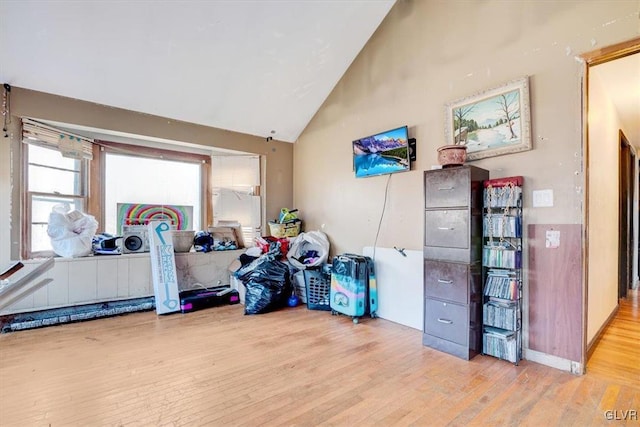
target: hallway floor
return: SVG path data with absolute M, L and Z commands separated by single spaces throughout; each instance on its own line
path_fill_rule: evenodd
M 620 301 L 619 311 L 606 329 L 587 363 L 587 375 L 602 377 L 613 379 L 640 389 L 640 303 L 639 290 L 630 290 L 627 298 Z

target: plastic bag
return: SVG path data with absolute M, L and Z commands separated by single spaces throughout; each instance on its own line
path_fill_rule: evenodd
M 98 227 L 98 223 L 93 216 L 85 214 L 76 210 L 70 210 L 69 205 L 59 204 L 53 207 L 49 217 L 47 233 L 50 238 L 52 247 L 56 254 L 63 257 L 79 257 L 89 255 L 92 251 L 92 241 Z
M 300 269 L 322 265 L 327 261 L 330 247 L 329 240 L 325 233 L 319 231 L 301 232 L 297 237 L 293 243 L 287 254 L 287 258 L 292 265 Z
M 270 252 L 275 246 L 279 246 L 281 256 L 284 257 L 288 253 L 290 241 L 288 237 L 278 238 L 271 236 L 260 236 L 255 238 L 255 242 L 258 248 L 259 248 L 265 253 Z
M 274 249 L 237 270 L 234 274 L 237 278 L 241 280 L 246 289 L 245 298 L 245 314 L 256 314 L 265 313 L 277 308 L 285 306 L 291 293 L 291 283 L 289 266 L 285 263 L 276 259 L 280 257 L 280 251 L 278 247 Z

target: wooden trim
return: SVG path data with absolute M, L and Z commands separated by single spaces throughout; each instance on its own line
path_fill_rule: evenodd
M 105 153 L 121 153 L 129 155 L 201 164 L 202 183 L 201 196 L 202 209 L 201 218 L 203 230 L 213 222 L 213 213 L 211 183 L 211 156 L 183 152 L 102 141 L 96 141 L 92 148 L 93 159 L 85 163 L 82 167 L 84 179 L 83 186 L 85 190 L 83 196 L 86 202 L 86 210 L 88 214 L 94 216 L 99 224 L 99 230 L 104 230 L 105 217 L 104 213 Z M 20 256 L 24 259 L 29 259 L 35 254 L 31 247 L 31 203 L 28 191 L 28 144 L 21 144 L 21 157 L 20 162 L 22 171 L 20 187 L 21 195 L 21 225 L 21 233 Z
M 589 204 L 589 162 L 590 156 L 588 138 L 589 130 L 588 117 L 589 109 L 588 95 L 589 79 L 589 65 L 585 62 L 582 71 L 582 124 L 582 136 L 584 171 L 583 177 L 584 199 L 584 205 L 586 208 L 582 210 L 583 223 L 582 232 L 582 256 L 583 260 L 582 265 L 583 280 L 582 305 L 582 320 L 583 324 L 581 338 L 582 342 L 581 363 L 585 367 L 587 360 L 588 308 L 589 270 L 588 272 L 589 260 L 589 212 L 588 208 Z
M 96 140 L 96 146 L 99 147 L 99 163 L 100 173 L 99 178 L 100 184 L 97 184 L 100 191 L 100 206 L 104 206 L 105 202 L 104 188 L 105 176 L 105 153 L 118 154 L 150 158 L 199 164 L 201 168 L 201 228 L 205 230 L 208 225 L 213 225 L 213 217 L 211 171 L 211 156 L 142 146 L 112 142 L 110 141 Z M 104 224 L 104 210 L 100 208 L 100 224 Z M 98 178 L 94 177 L 94 182 Z
M 20 143 L 21 148 L 20 152 L 22 156 L 20 162 L 22 171 L 20 184 L 21 204 L 21 210 L 20 214 L 21 224 L 21 236 L 23 236 L 20 243 L 20 254 L 23 259 L 28 259 L 30 255 L 31 243 L 31 236 L 30 217 L 27 217 L 27 213 L 31 214 L 30 203 L 27 190 L 28 174 L 28 168 L 27 155 L 28 145 Z
M 618 170 L 619 216 L 618 263 L 619 267 L 618 276 L 618 298 L 626 298 L 629 289 L 633 279 L 633 246 L 636 243 L 632 240 L 633 234 L 633 206 L 634 182 L 633 169 L 635 161 L 635 156 L 631 145 L 622 129 L 618 129 Z
M 612 312 L 607 319 L 599 329 L 589 344 L 588 342 L 586 354 L 587 356 L 587 361 L 592 355 L 597 346 L 605 332 L 608 327 L 619 311 L 620 306 L 618 303 Z
M 115 154 L 119 154 L 135 156 L 140 156 L 170 160 L 198 163 L 211 163 L 211 157 L 207 155 L 198 154 L 148 147 L 100 140 L 96 140 L 95 143 L 104 148 L 104 152 Z
M 88 189 L 87 193 L 88 197 L 87 206 L 87 210 L 89 214 L 94 216 L 98 222 L 99 228 L 104 226 L 104 218 L 102 198 L 102 189 L 103 177 L 101 172 L 102 170 L 102 153 L 101 148 L 97 145 L 93 143 L 93 159 L 89 162 L 88 181 Z
M 589 203 L 589 162 L 590 158 L 589 145 L 589 125 L 588 121 L 589 113 L 589 71 L 590 67 L 634 54 L 640 52 L 640 37 L 585 53 L 579 56 L 585 61 L 582 71 L 583 76 L 582 81 L 582 130 L 584 175 L 583 182 L 584 193 L 583 226 L 583 244 L 582 248 L 583 258 L 583 332 L 582 336 L 583 340 L 583 346 L 582 363 L 586 365 L 589 355 L 589 345 L 587 341 L 588 315 L 588 293 L 589 277 L 588 273 L 589 257 L 589 223 L 588 219 Z
M 54 193 L 42 192 L 31 192 L 28 190 L 29 186 L 29 159 L 28 152 L 30 144 L 21 143 L 21 157 L 19 161 L 21 170 L 21 180 L 20 184 L 21 204 L 20 219 L 21 235 L 19 252 L 22 259 L 29 259 L 46 256 L 55 256 L 54 251 L 34 251 L 32 247 L 32 197 L 34 195 L 40 194 L 53 197 Z M 91 171 L 90 161 L 86 159 L 77 159 L 80 163 L 80 182 L 81 190 L 79 195 L 58 194 L 63 197 L 83 200 L 84 208 L 89 214 L 94 215 L 91 211 L 90 187 L 90 178 L 88 175 Z M 44 147 L 55 152 L 60 152 L 53 147 Z
M 211 181 L 212 177 L 211 172 L 212 166 L 210 161 L 208 162 L 203 162 L 201 169 L 202 192 L 201 197 L 203 206 L 202 207 L 202 222 L 201 226 L 203 230 L 207 230 L 208 226 L 213 226 L 214 220 L 213 216 L 212 195 L 212 183 Z
M 612 60 L 617 59 L 640 52 L 640 37 L 609 46 L 585 53 L 579 56 L 590 66 L 601 64 Z

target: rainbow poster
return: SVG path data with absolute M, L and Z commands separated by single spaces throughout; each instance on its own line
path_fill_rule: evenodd
M 118 234 L 122 234 L 122 226 L 137 225 L 147 225 L 151 220 L 160 221 L 169 221 L 171 225 L 176 227 L 177 230 L 191 230 L 193 226 L 193 206 L 169 205 L 146 204 L 128 203 L 117 203 L 117 214 Z

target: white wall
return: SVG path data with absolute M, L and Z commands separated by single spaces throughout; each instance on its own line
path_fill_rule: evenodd
M 595 335 L 617 306 L 618 302 L 618 271 L 619 189 L 619 138 L 618 133 L 621 126 L 617 113 L 602 84 L 596 66 L 589 71 L 589 202 L 588 216 L 589 223 L 588 238 L 588 259 L 592 261 L 588 267 L 588 295 L 587 342 L 591 342 Z

